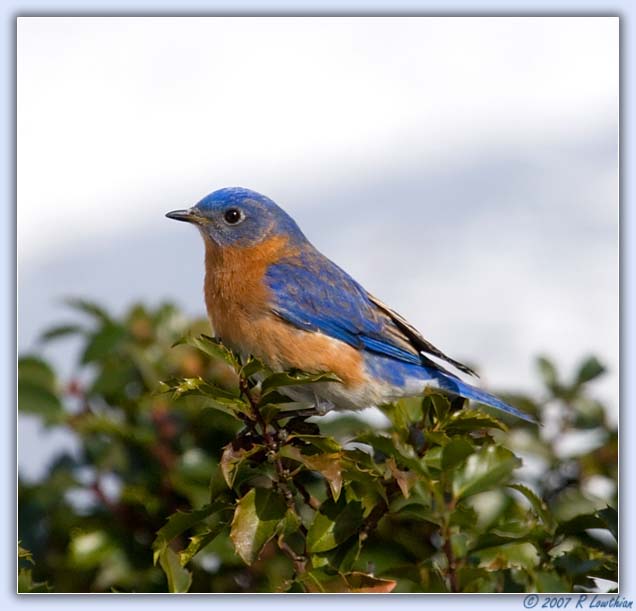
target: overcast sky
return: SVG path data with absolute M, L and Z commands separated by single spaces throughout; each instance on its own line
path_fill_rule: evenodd
M 267 193 L 293 215 L 314 244 L 423 331 L 425 336 L 453 356 L 478 365 L 488 388 L 537 389 L 533 360 L 539 352 L 553 356 L 568 374 L 584 354 L 596 353 L 612 370 L 595 390 L 617 410 L 618 391 L 618 19 L 603 18 L 20 18 L 18 26 L 18 192 L 19 348 L 28 351 L 43 328 L 68 316 L 58 300 L 71 294 L 99 300 L 119 312 L 134 300 L 174 300 L 192 315 L 202 315 L 202 245 L 196 231 L 163 218 L 165 211 L 190 205 L 212 190 L 232 184 Z M 38 460 L 56 443 L 27 422 L 21 426 L 21 449 L 39 446 L 23 468 L 35 473 Z M 47 351 L 68 372 L 64 346 Z

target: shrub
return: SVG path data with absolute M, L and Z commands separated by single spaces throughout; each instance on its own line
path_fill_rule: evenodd
M 76 449 L 56 457 L 41 482 L 19 482 L 19 537 L 23 544 L 20 591 L 51 589 L 57 592 L 133 591 L 138 592 L 538 592 L 596 590 L 595 577 L 617 582 L 616 515 L 617 434 L 607 421 L 604 406 L 590 397 L 588 385 L 605 371 L 595 357 L 584 360 L 571 383 L 563 382 L 549 359 L 537 360 L 546 391 L 540 399 L 509 395 L 505 398 L 547 422 L 542 429 L 435 393 L 382 407 L 387 421 L 378 427 L 359 414 L 347 413 L 315 419 L 283 395 L 280 388 L 292 384 L 313 384 L 335 379 L 329 372 L 313 375 L 297 371 L 273 373 L 252 357 L 244 361 L 205 333 L 205 321 L 190 323 L 170 304 L 151 310 L 137 304 L 119 320 L 94 304 L 76 300 L 70 303 L 88 322 L 51 328 L 43 337 L 46 342 L 72 335 L 82 338 L 77 374 L 63 387 L 49 364 L 39 355 L 25 355 L 19 361 L 19 409 L 48 428 L 70 432 Z M 585 438 L 565 457 L 560 443 L 579 434 Z M 608 500 L 593 491 L 601 483 L 610 491 Z

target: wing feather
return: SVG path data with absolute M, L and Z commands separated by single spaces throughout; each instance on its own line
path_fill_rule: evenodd
M 318 331 L 345 342 L 354 347 L 367 350 L 405 362 L 433 367 L 452 375 L 437 363 L 425 355 L 430 355 L 444 360 L 463 372 L 476 375 L 469 367 L 447 356 L 427 340 L 408 322 L 378 299 L 368 293 L 344 271 L 313 248 L 270 266 L 265 275 L 265 281 L 271 292 L 273 300 L 273 313 L 290 324 L 306 330 Z

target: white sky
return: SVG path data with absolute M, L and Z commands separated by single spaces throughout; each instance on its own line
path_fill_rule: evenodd
M 616 408 L 618 353 L 618 18 L 175 18 L 19 18 L 18 29 L 18 224 L 20 348 L 29 350 L 41 329 L 66 316 L 55 300 L 68 295 L 94 297 L 119 310 L 132 301 L 172 298 L 193 314 L 203 313 L 201 249 L 196 232 L 162 218 L 167 210 L 189 206 L 209 191 L 232 184 L 255 188 L 282 204 L 298 221 L 313 242 L 372 291 L 400 311 L 446 352 L 480 365 L 487 384 L 497 388 L 533 388 L 537 384 L 531 360 L 541 351 L 553 355 L 568 371 L 585 353 L 597 353 L 614 370 L 597 389 Z
M 409 161 L 414 144 L 423 150 L 422 163 L 442 165 L 460 149 L 482 140 L 515 146 L 521 136 L 536 140 L 546 133 L 586 127 L 601 118 L 615 119 L 618 100 L 618 19 L 562 18 L 181 18 L 20 18 L 18 32 L 18 126 L 19 244 L 21 261 L 67 247 L 81 235 L 89 238 L 134 222 L 141 224 L 155 208 L 158 193 L 183 193 L 195 197 L 217 185 L 248 181 L 273 189 L 290 182 L 301 188 L 308 174 L 326 174 L 333 183 L 377 160 L 396 166 Z

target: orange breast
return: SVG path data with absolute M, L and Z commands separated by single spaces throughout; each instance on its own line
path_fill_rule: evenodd
M 293 253 L 285 237 L 277 236 L 255 246 L 243 248 L 221 248 L 205 237 L 205 264 L 206 270 L 204 291 L 207 311 L 216 336 L 233 349 L 243 353 L 249 353 L 261 359 L 272 369 L 285 369 L 293 367 L 309 372 L 330 371 L 339 376 L 348 387 L 363 383 L 363 359 L 359 352 L 347 344 L 322 334 L 304 331 L 284 322 L 271 312 L 268 287 L 264 284 L 264 276 L 268 266 Z

